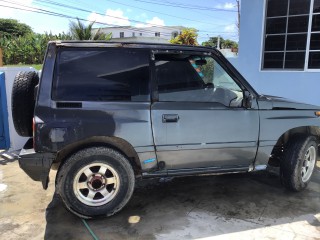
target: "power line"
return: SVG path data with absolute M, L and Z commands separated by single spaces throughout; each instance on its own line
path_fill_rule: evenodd
M 208 14 L 204 11 L 198 10 L 200 11 L 194 10 L 192 11 L 195 12 L 202 14 L 201 15 L 201 16 L 205 15 L 206 16 L 213 17 L 213 16 Z M 229 11 L 233 13 L 234 12 L 236 12 L 236 10 L 232 11 L 232 10 L 223 9 L 219 8 L 215 7 L 217 8 L 213 8 L 216 9 L 218 11 L 220 11 L 229 12 Z M 217 18 L 215 15 L 215 19 L 224 20 L 225 20 L 225 18 L 221 19 L 223 18 Z M 224 5 L 222 4 L 226 2 L 219 2 L 219 4 Z M 174 2 L 176 3 L 174 4 L 178 4 L 181 5 L 181 3 Z M 165 1 L 163 2 L 169 2 L 167 1 L 163 0 Z M 152 1 L 154 0 L 150 0 L 148 1 Z
M 82 18 L 72 16 L 58 13 L 55 12 L 42 9 L 28 6 L 23 4 L 20 4 L 16 2 L 12 2 L 4 0 L 0 0 L 0 2 L 4 2 L 16 5 L 21 7 L 16 7 L 5 5 L 0 5 L 0 6 L 14 9 L 31 12 L 40 13 L 48 15 L 60 17 L 70 19 L 77 19 L 88 22 L 92 22 L 92 21 Z M 118 27 L 129 30 L 137 31 L 145 33 L 154 33 L 154 31 L 149 30 L 141 28 L 137 28 L 128 26 L 122 26 L 114 24 L 109 24 L 102 22 L 95 21 L 95 23 L 111 27 Z M 162 33 L 162 35 L 167 36 L 171 36 L 171 34 Z
M 64 4 L 55 2 L 56 1 L 48 0 L 34 0 L 37 2 L 42 2 L 57 6 L 59 6 L 70 9 L 77 10 L 88 13 L 92 13 L 92 11 Z M 149 25 L 149 24 L 145 22 L 132 19 L 119 17 L 106 14 L 99 12 L 94 12 L 97 14 L 101 16 L 105 16 L 117 19 L 123 20 L 127 20 L 131 22 L 142 24 L 146 24 Z M 175 28 L 170 27 L 154 24 L 152 24 L 152 26 L 157 27 L 164 29 L 171 30 L 178 30 Z M 198 31 L 201 32 L 208 33 L 212 33 L 214 34 L 218 32 L 216 32 L 208 31 L 199 29 Z
M 13 4 L 23 6 L 21 7 L 17 7 L 5 5 L 0 4 L 0 6 L 13 9 L 25 11 L 30 12 L 38 13 L 42 14 L 47 15 L 64 18 L 69 19 L 78 19 L 83 21 L 90 22 L 89 20 L 81 18 L 75 17 L 46 10 L 38 8 L 31 7 L 26 5 L 13 3 L 9 2 L 11 4 Z M 130 30 L 143 32 L 146 33 L 155 33 L 152 31 L 139 28 L 125 27 L 117 25 L 112 24 L 108 24 L 100 22 L 96 22 L 96 23 L 113 27 L 121 27 L 121 28 Z M 163 34 L 161 35 L 167 36 L 171 36 L 171 34 Z M 8 1 L 4 0 L 0 0 L 2 2 L 6 2 L 8 3 Z
M 135 0 L 133 1 L 148 3 L 148 4 L 152 4 L 166 6 L 174 7 L 178 8 L 191 9 L 201 10 L 210 11 L 215 11 L 232 12 L 236 12 L 236 10 L 222 9 L 218 8 L 206 7 L 197 5 L 183 4 L 179 3 L 179 4 L 167 1 L 161 3 L 157 1 L 157 2 L 150 1 L 144 0 Z
M 37 13 L 59 17 L 69 19 L 77 19 L 88 22 L 92 22 L 89 20 L 72 16 L 55 12 L 46 10 L 44 9 L 32 7 L 22 4 L 20 4 L 16 2 L 12 2 L 5 0 L 0 0 L 0 2 L 3 2 L 20 6 L 21 7 L 17 7 L 5 5 L 0 5 L 0 6 L 13 9 Z M 109 24 L 102 22 L 95 22 L 102 25 L 104 25 L 114 27 L 118 27 L 129 30 L 152 34 L 155 32 L 153 31 L 141 28 L 137 28 L 126 26 L 122 26 L 113 24 Z M 162 33 L 163 36 L 171 36 L 171 34 Z M 225 33 L 230 34 L 229 32 L 215 32 L 215 34 L 221 33 Z M 40 0 L 43 1 L 45 0 Z
M 127 4 L 118 2 L 117 1 L 109 0 L 107 1 L 122 5 L 132 7 L 138 9 L 144 10 L 150 12 L 157 13 L 163 15 L 172 17 L 176 18 L 190 21 L 195 22 L 202 23 L 210 25 L 216 25 L 217 27 L 220 26 L 227 26 L 225 25 L 221 25 L 205 22 L 192 19 L 181 17 L 160 12 L 151 10 L 144 8 L 139 7 Z

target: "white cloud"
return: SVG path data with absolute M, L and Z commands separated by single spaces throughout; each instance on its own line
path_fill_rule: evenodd
M 161 19 L 157 17 L 153 17 L 151 20 L 147 20 L 146 23 L 147 24 L 141 23 L 139 23 L 135 25 L 136 27 L 141 28 L 145 27 L 158 26 L 165 26 L 165 24 L 164 20 Z
M 145 21 L 148 23 L 152 25 L 156 25 L 165 26 L 164 20 L 161 19 L 157 17 L 153 17 L 150 21 Z
M 228 10 L 235 8 L 237 6 L 233 3 L 228 3 L 228 2 L 222 5 L 222 4 L 217 5 L 216 8 Z
M 148 17 L 146 13 L 143 13 L 137 17 L 141 18 L 147 18 Z
M 236 24 L 233 24 L 225 26 L 224 31 L 230 33 L 238 32 L 237 31 L 237 29 Z
M 31 9 L 27 7 L 31 7 L 32 3 L 33 0 L 14 0 L 10 2 L 12 3 L 6 2 L 1 2 L 1 5 L 4 5 L 0 7 L 1 14 L 1 18 L 12 18 L 16 19 L 17 17 L 15 13 L 17 13 L 17 10 L 13 9 L 14 8 L 26 9 L 26 10 Z M 9 6 L 7 7 L 2 7 L 4 6 Z M 10 7 L 14 7 L 12 8 L 8 8 Z M 21 12 L 20 13 L 21 15 Z
M 120 9 L 112 10 L 114 9 L 107 9 L 105 15 L 101 15 L 94 12 L 93 12 L 89 15 L 87 19 L 90 21 L 94 21 L 98 23 L 103 23 L 111 25 L 128 26 L 130 25 L 130 21 L 129 21 L 128 17 L 124 16 L 124 12 Z

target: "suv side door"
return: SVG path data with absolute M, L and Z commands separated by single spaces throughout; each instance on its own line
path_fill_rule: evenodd
M 222 64 L 217 57 L 202 53 L 197 54 L 190 52 L 180 52 L 179 54 L 157 53 L 154 57 L 154 73 L 157 86 L 157 91 L 153 94 L 157 100 L 151 105 L 151 114 L 154 138 L 158 162 L 164 162 L 167 169 L 174 169 L 208 167 L 226 168 L 239 167 L 248 167 L 254 161 L 257 149 L 259 129 L 259 115 L 257 109 L 247 109 L 243 107 L 244 86 L 240 84 L 238 80 L 232 78 L 228 71 L 227 67 Z

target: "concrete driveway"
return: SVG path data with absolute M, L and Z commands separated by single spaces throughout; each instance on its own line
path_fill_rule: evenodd
M 85 221 L 98 239 L 243 239 L 320 239 L 320 172 L 318 168 L 313 180 L 306 191 L 299 193 L 292 193 L 286 190 L 281 186 L 277 177 L 262 173 L 212 176 L 192 177 L 143 181 L 138 182 L 133 196 L 130 202 L 121 212 L 114 216 L 106 219 L 91 220 Z M 20 169 L 16 161 L 1 159 L 0 164 L 0 239 L 94 239 L 81 219 L 66 211 L 58 197 L 54 193 L 53 179 L 47 191 L 42 190 L 41 184 L 33 181 Z M 133 216 L 139 216 L 134 218 L 135 223 L 129 223 L 129 218 Z M 51 172 L 51 179 L 55 178 L 55 172 Z

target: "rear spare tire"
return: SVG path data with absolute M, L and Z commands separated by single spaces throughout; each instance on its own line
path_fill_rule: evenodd
M 21 136 L 28 137 L 32 136 L 32 121 L 34 113 L 35 99 L 35 87 L 39 81 L 39 75 L 35 72 L 19 72 L 16 76 L 14 80 L 12 91 L 12 97 L 11 102 L 13 122 L 17 133 Z

